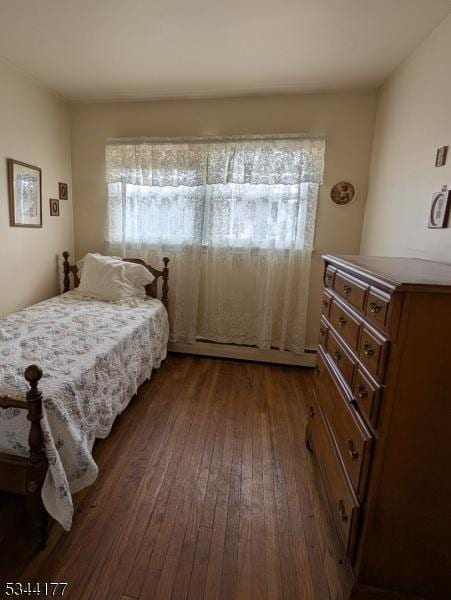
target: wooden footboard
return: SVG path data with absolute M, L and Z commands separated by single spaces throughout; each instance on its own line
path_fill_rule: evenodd
M 37 365 L 30 365 L 25 371 L 24 375 L 29 384 L 29 389 L 26 395 L 26 402 L 7 397 L 0 396 L 0 408 L 6 409 L 11 408 L 16 408 L 27 411 L 27 418 L 30 422 L 29 441 L 30 454 L 28 459 L 11 455 L 0 453 L 0 490 L 26 495 L 27 508 L 32 524 L 32 537 L 34 545 L 37 550 L 44 548 L 47 542 L 48 516 L 42 501 L 42 489 L 48 468 L 48 464 L 45 452 L 44 439 L 41 423 L 42 415 L 42 394 L 38 386 L 43 373 Z

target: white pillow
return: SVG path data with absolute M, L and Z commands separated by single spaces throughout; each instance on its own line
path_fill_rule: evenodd
M 81 292 L 99 299 L 108 300 L 119 300 L 129 298 L 146 298 L 145 286 L 153 282 L 155 278 L 143 265 L 125 262 L 116 258 L 93 254 L 87 254 L 83 260 L 83 268 L 78 289 Z
M 99 257 L 107 261 L 109 260 L 107 259 L 115 259 L 121 261 L 122 259 L 121 257 L 111 256 L 106 256 L 99 253 L 88 253 L 98 257 Z M 84 262 L 84 258 L 86 257 L 82 257 L 76 264 L 78 272 L 78 277 L 81 278 L 81 275 L 83 270 Z

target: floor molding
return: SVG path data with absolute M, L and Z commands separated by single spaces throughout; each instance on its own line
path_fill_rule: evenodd
M 222 358 L 228 358 L 288 365 L 294 365 L 306 367 L 314 367 L 316 363 L 316 352 L 312 351 L 299 354 L 287 351 L 269 350 L 261 350 L 257 348 L 228 344 L 222 344 L 200 341 L 193 343 L 185 343 L 181 342 L 169 343 L 168 347 L 168 351 L 173 352 Z

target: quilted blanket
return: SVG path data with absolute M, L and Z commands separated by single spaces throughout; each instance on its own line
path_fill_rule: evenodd
M 153 299 L 106 302 L 93 299 L 74 290 L 12 314 L 0 319 L 0 394 L 25 399 L 27 384 L 23 376 L 24 368 L 33 363 L 41 367 L 43 375 L 40 385 L 44 398 L 44 415 L 42 422 L 49 468 L 42 493 L 44 504 L 48 512 L 67 530 L 71 527 L 73 511 L 72 494 L 93 483 L 97 477 L 98 469 L 92 455 L 95 438 L 105 438 L 109 433 L 116 416 L 124 410 L 140 385 L 150 377 L 153 368 L 158 368 L 166 355 L 169 328 L 166 310 L 159 300 Z M 0 452 L 28 456 L 27 438 L 29 430 L 26 411 L 14 409 L 0 410 Z

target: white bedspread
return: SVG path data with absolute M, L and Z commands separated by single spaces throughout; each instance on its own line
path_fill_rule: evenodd
M 165 357 L 169 330 L 166 310 L 160 301 L 152 299 L 112 302 L 104 302 L 90 298 L 76 291 L 71 291 L 0 319 L 0 394 L 23 399 L 28 388 L 22 373 L 29 364 L 36 364 L 44 370 L 40 386 L 44 396 L 44 415 L 42 422 L 49 467 L 42 495 L 47 510 L 66 530 L 71 528 L 73 509 L 71 494 L 93 483 L 99 471 L 91 453 L 95 439 L 107 437 L 117 415 L 123 411 L 141 384 L 150 377 L 153 368 L 158 368 Z M 29 423 L 26 419 L 26 412 L 18 409 L 0 410 L 0 452 L 28 456 L 28 442 Z

